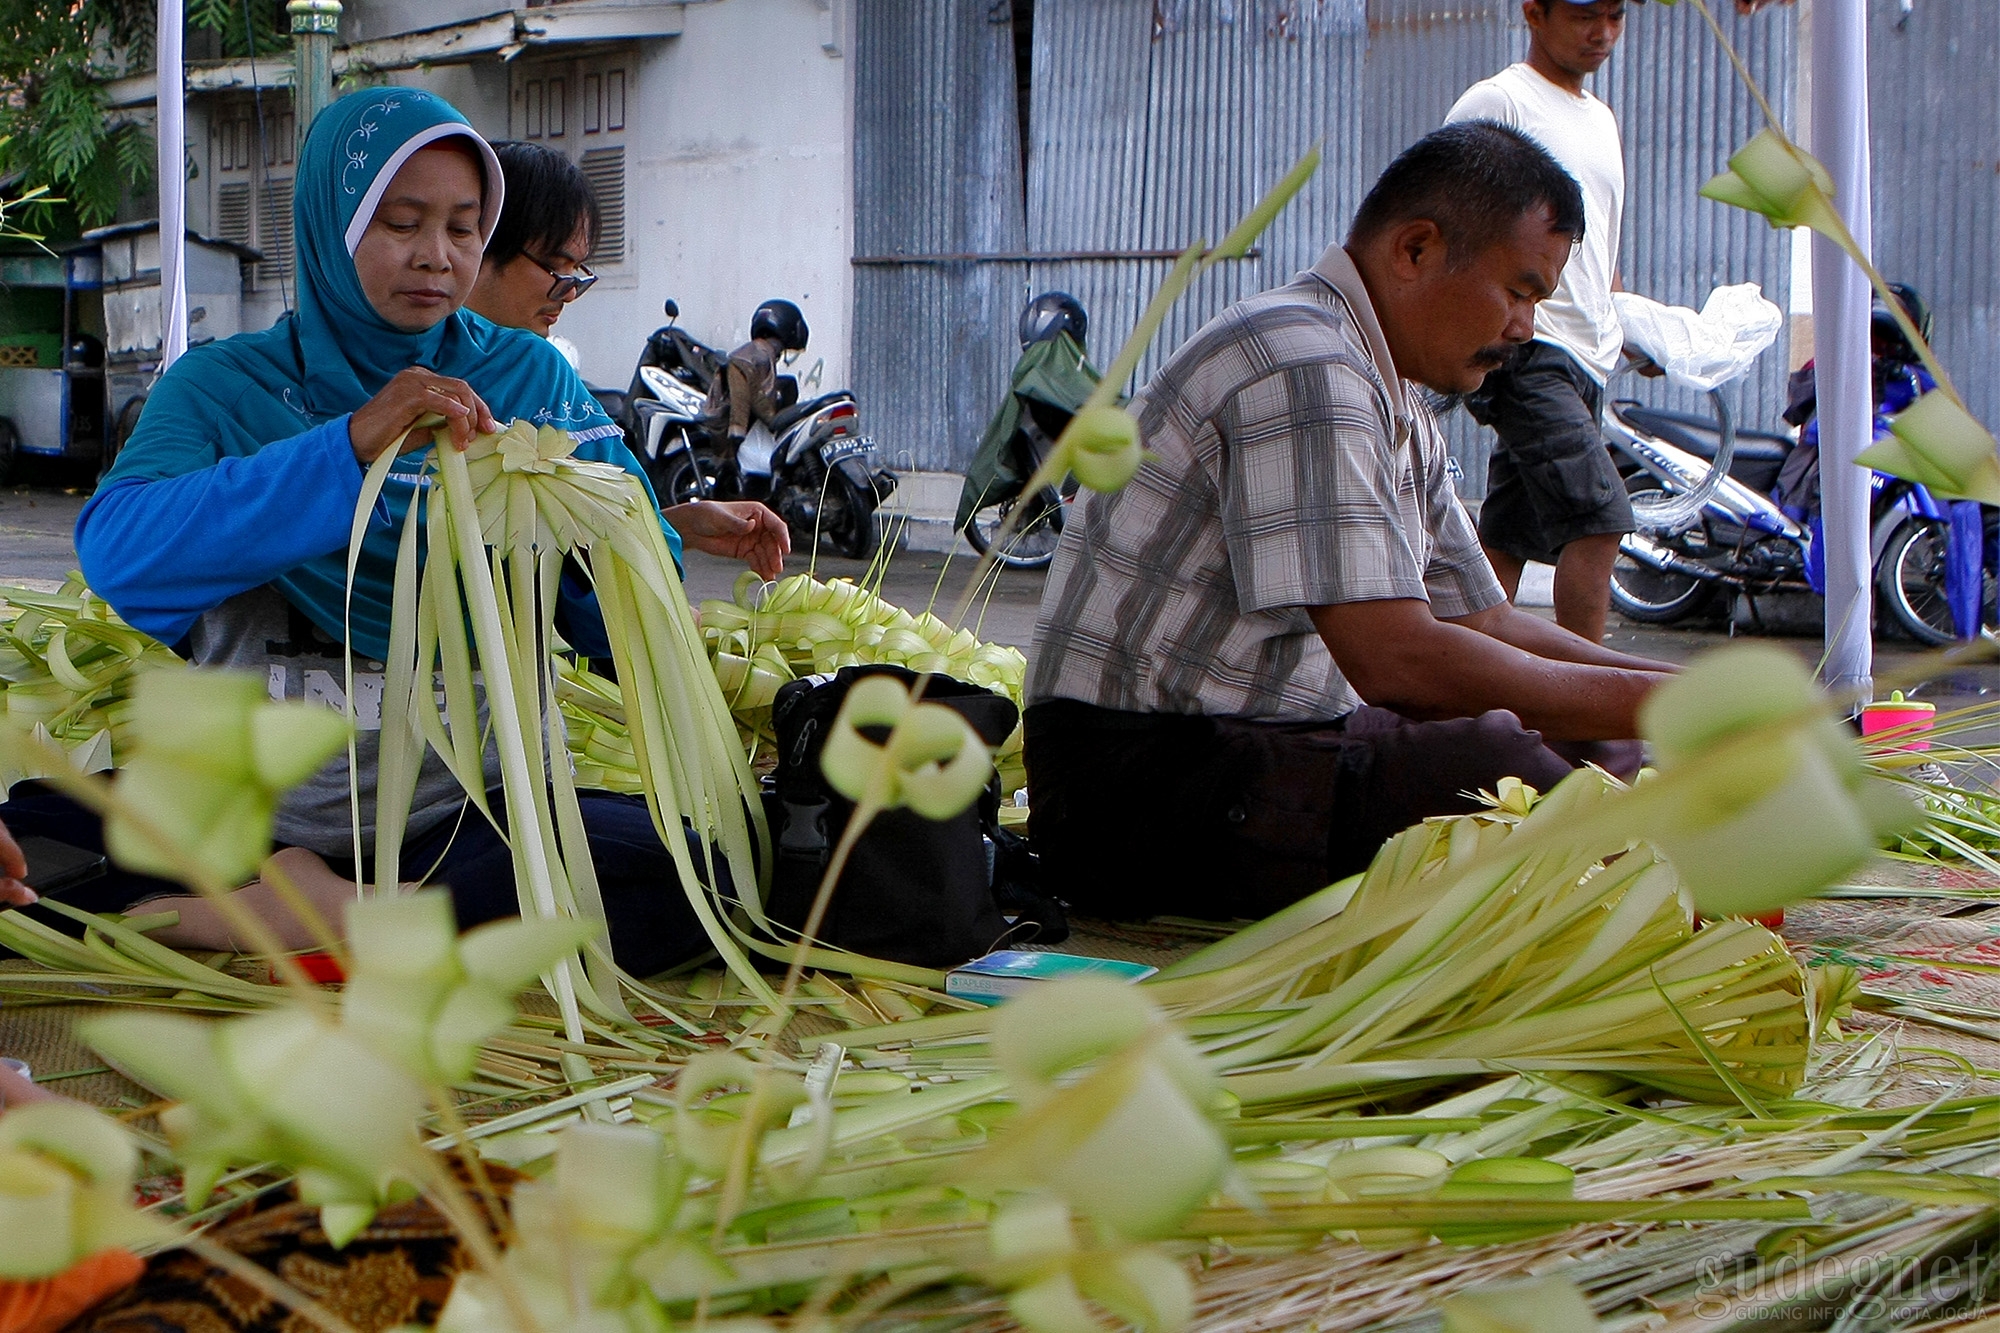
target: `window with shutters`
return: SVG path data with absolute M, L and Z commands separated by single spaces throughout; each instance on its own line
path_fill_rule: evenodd
M 255 246 L 251 187 L 248 181 L 233 181 L 218 185 L 215 196 L 214 227 L 218 238 L 248 246 Z
M 257 266 L 257 279 L 260 284 L 277 284 L 291 279 L 293 267 L 293 178 L 273 179 L 261 194 L 262 205 L 257 246 L 265 256 L 265 262 Z
M 579 58 L 520 60 L 513 69 L 508 132 L 511 137 L 539 141 L 571 158 L 590 181 L 599 203 L 602 225 L 589 261 L 594 266 L 618 264 L 627 256 L 626 132 L 631 101 L 635 94 L 636 53 L 625 51 Z
M 218 238 L 252 246 L 263 253 L 265 260 L 245 271 L 245 292 L 278 292 L 290 284 L 293 268 L 293 226 L 294 118 L 286 94 L 267 90 L 260 99 L 240 96 L 219 100 L 211 117 L 210 154 L 213 187 L 211 225 Z M 262 120 L 257 116 L 261 99 Z
M 599 205 L 601 224 L 589 261 L 592 265 L 615 263 L 623 259 L 625 252 L 625 148 L 621 145 L 588 149 L 583 153 L 579 165 L 591 184 Z

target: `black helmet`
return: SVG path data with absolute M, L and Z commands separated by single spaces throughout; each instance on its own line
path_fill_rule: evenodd
M 750 335 L 752 339 L 773 338 L 787 351 L 801 351 L 806 348 L 809 338 L 809 328 L 799 308 L 789 300 L 775 299 L 766 301 L 757 308 L 752 317 Z
M 1884 355 L 1905 363 L 1914 363 L 1919 359 L 1915 350 L 1909 343 L 1890 309 L 1878 294 L 1871 306 L 1871 335 L 1884 345 Z M 1921 294 L 1910 284 L 1891 283 L 1888 288 L 1895 296 L 1912 323 L 1926 342 L 1932 338 L 1933 318 Z
M 1085 345 L 1089 318 L 1082 305 L 1070 294 L 1060 291 L 1050 291 L 1033 298 L 1024 309 L 1019 326 L 1020 343 L 1024 351 L 1034 343 L 1055 338 L 1058 334 L 1066 332 L 1081 346 Z

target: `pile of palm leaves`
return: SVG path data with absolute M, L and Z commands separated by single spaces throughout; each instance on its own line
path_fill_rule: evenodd
M 55 594 L 17 587 L 0 587 L 0 712 L 8 723 L 33 729 L 66 752 L 68 765 L 87 772 L 111 769 L 129 743 L 128 704 L 134 673 L 158 665 L 182 665 L 176 656 L 149 636 L 125 624 L 108 604 L 85 588 L 80 575 L 72 575 Z M 41 776 L 40 765 L 11 766 L 0 760 L 0 800 L 15 782 Z

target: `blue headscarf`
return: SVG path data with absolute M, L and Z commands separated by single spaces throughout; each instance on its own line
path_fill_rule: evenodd
M 402 370 L 417 365 L 468 383 L 502 424 L 523 417 L 569 430 L 579 441 L 577 457 L 619 463 L 644 478 L 621 436 L 573 368 L 548 341 L 526 330 L 504 329 L 463 308 L 423 333 L 404 333 L 378 315 L 362 288 L 351 257 L 390 180 L 414 151 L 441 140 L 459 139 L 475 146 L 485 172 L 480 234 L 489 238 L 502 205 L 503 180 L 493 151 L 449 102 L 425 91 L 385 86 L 350 94 L 316 117 L 302 150 L 293 188 L 298 309 L 268 329 L 189 350 L 153 388 L 138 426 L 106 481 L 175 477 L 298 435 L 361 407 Z M 400 458 L 383 495 L 390 522 L 369 525 L 352 600 L 352 647 L 368 657 L 386 656 L 395 548 L 402 520 L 418 491 L 421 454 Z M 274 580 L 288 600 L 335 640 L 342 638 L 347 554 L 342 549 L 308 561 Z

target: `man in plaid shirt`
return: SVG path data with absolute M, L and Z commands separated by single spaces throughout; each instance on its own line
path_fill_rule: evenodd
M 1464 122 L 1426 136 L 1389 167 L 1362 205 L 1349 238 L 1289 285 L 1243 300 L 1206 325 L 1167 362 L 1133 404 L 1150 457 L 1123 492 L 1087 497 L 1065 531 L 1045 593 L 1031 659 L 1026 720 L 1033 837 L 1055 891 L 1092 915 L 1259 916 L 1365 865 L 1386 837 L 1424 817 L 1473 809 L 1467 794 L 1511 774 L 1546 790 L 1583 757 L 1636 769 L 1635 710 L 1670 667 L 1610 651 L 1509 605 L 1447 476 L 1444 440 L 1416 385 L 1464 394 L 1532 335 L 1534 306 L 1554 288 L 1585 223 L 1579 187 L 1532 139 L 1492 122 Z

